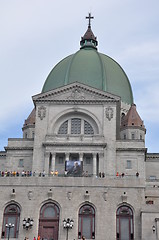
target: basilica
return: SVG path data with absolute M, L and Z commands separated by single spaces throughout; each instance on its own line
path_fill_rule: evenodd
M 40 93 L 32 97 L 34 107 L 22 126 L 23 138 L 8 138 L 8 144 L 0 154 L 0 239 L 22 239 L 65 240 L 90 239 L 103 240 L 155 240 L 159 238 L 159 153 L 148 153 L 145 143 L 146 127 L 138 112 L 133 98 L 133 94 L 130 82 L 122 67 L 112 58 L 98 51 L 98 42 L 92 30 L 91 21 L 92 17 L 90 13 L 88 17 L 88 27 L 80 42 L 80 49 L 76 52 L 61 60 L 51 71 L 45 81 Z

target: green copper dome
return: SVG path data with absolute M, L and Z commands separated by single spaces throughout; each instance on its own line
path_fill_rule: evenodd
M 122 101 L 129 104 L 133 104 L 133 96 L 131 86 L 127 76 L 123 70 L 118 63 L 108 56 L 98 52 L 96 47 L 98 43 L 91 30 L 90 25 L 87 31 L 84 36 L 81 40 L 80 45 L 81 43 L 81 49 L 75 53 L 65 58 L 56 65 L 52 70 L 46 80 L 43 87 L 42 92 L 46 92 L 53 89 L 75 82 L 83 83 L 84 84 L 116 95 L 120 96 Z

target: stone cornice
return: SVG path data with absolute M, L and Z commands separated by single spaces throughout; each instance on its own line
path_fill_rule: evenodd
M 58 142 L 60 143 L 54 142 L 43 142 L 43 146 L 63 146 L 61 147 L 66 146 L 87 146 L 85 147 L 90 146 L 91 148 L 91 146 L 93 147 L 98 146 L 102 147 L 106 147 L 107 144 L 105 143 L 88 143 L 80 142 L 82 143 L 77 142 L 79 143 L 71 142 Z
M 57 89 L 52 90 L 45 93 L 43 93 L 33 96 L 33 101 L 37 103 L 48 103 L 53 102 L 57 104 L 76 104 L 74 103 L 80 104 L 78 103 L 86 104 L 93 103 L 100 104 L 104 102 L 118 102 L 120 101 L 120 97 L 114 95 L 85 85 L 80 83 L 73 83 L 66 86 L 61 87 Z
M 145 152 L 148 150 L 145 148 L 117 148 L 116 151 L 140 151 Z
M 8 141 L 17 141 L 26 142 L 24 141 L 29 142 L 29 141 L 32 142 L 34 141 L 34 138 L 8 138 Z
M 143 127 L 139 126 L 135 126 L 131 125 L 133 126 L 122 126 L 120 127 L 120 131 L 126 130 L 129 129 L 127 130 L 132 129 L 139 129 L 145 132 L 146 134 L 146 129 Z
M 63 104 L 61 105 L 66 104 L 71 104 L 69 105 L 76 104 L 88 104 L 92 103 L 97 104 L 101 104 L 111 102 L 117 102 L 116 100 L 112 99 L 100 99 L 96 100 L 98 99 L 93 100 L 87 99 L 89 100 L 67 100 L 69 99 L 58 100 L 50 99 L 52 100 L 46 99 L 40 99 L 36 100 L 36 103 L 51 103 L 60 104 L 58 105 Z
M 5 149 L 6 151 L 11 150 L 29 150 L 33 151 L 33 147 L 5 147 Z

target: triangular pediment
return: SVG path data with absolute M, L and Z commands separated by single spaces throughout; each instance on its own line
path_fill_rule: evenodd
M 71 103 L 72 101 L 81 102 L 86 102 L 91 101 L 96 102 L 101 101 L 116 102 L 120 101 L 120 97 L 91 87 L 83 84 L 79 83 L 76 82 L 53 90 L 33 96 L 33 99 L 34 103 L 37 102 L 61 102 L 59 101 L 65 102 L 69 102 Z

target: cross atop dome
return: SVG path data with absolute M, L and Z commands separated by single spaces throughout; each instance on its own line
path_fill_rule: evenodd
M 94 19 L 93 15 L 92 17 L 90 12 L 88 17 L 87 15 L 86 18 L 87 19 L 89 19 L 88 27 L 91 28 L 91 19 Z

